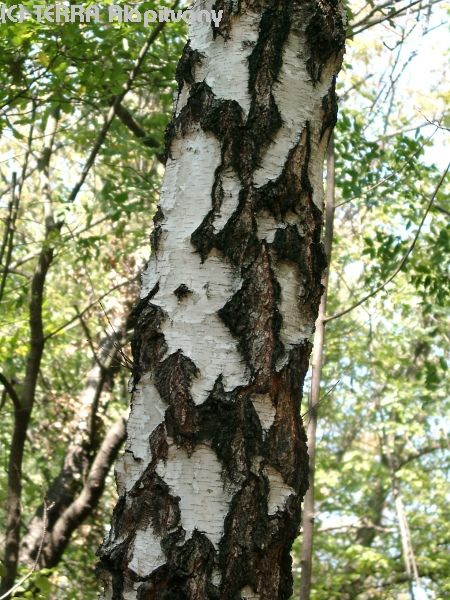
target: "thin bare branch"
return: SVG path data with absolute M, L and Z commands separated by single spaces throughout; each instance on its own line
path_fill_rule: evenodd
M 398 265 L 391 275 L 381 284 L 376 288 L 347 309 L 325 318 L 323 322 L 328 322 L 349 313 L 361 305 L 384 289 L 397 275 L 403 268 L 406 264 L 416 244 L 426 218 L 441 187 L 450 168 L 450 162 L 446 168 L 437 185 L 428 203 L 421 221 L 414 237 L 407 251 Z
M 147 133 L 135 119 L 128 109 L 121 103 L 119 103 L 116 108 L 116 115 L 125 126 L 147 147 L 155 150 L 159 149 L 160 145 L 157 139 Z M 160 162 L 164 162 L 164 157 L 158 152 L 156 156 Z
M 415 0 L 407 5 L 395 11 L 392 11 L 386 15 L 376 18 L 370 21 L 362 20 L 360 29 L 352 29 L 347 37 L 352 37 L 374 26 L 404 14 L 410 10 L 414 6 L 422 3 L 422 0 Z M 438 3 L 442 2 L 442 0 L 433 0 L 424 6 L 420 6 L 412 12 L 422 11 Z
M 19 397 L 13 386 L 6 376 L 2 373 L 0 373 L 0 381 L 3 385 L 6 391 L 10 397 L 14 405 L 17 409 L 20 409 L 21 405 Z
M 71 325 L 81 317 L 79 316 L 83 316 L 97 304 L 101 305 L 102 300 L 116 290 L 122 287 L 130 284 L 138 279 L 139 274 L 131 278 L 121 282 L 111 288 L 92 302 L 87 306 L 80 312 L 63 324 L 56 329 L 49 333 L 44 336 L 46 341 Z
M 96 141 L 84 166 L 79 179 L 73 188 L 69 196 L 68 201 L 73 202 L 76 198 L 88 175 L 105 140 L 109 130 L 117 113 L 117 109 L 122 102 L 126 95 L 131 89 L 134 81 L 139 73 L 149 49 L 163 29 L 166 23 L 163 21 L 158 24 L 148 38 L 141 48 L 137 58 L 120 93 L 115 97 L 106 117 L 105 121 L 100 131 Z M 175 0 L 172 8 L 176 8 L 179 4 L 179 0 Z
M 38 567 L 40 557 L 43 549 L 44 541 L 47 532 L 48 516 L 48 510 L 50 507 L 44 499 L 44 507 L 43 526 L 41 539 L 37 556 L 33 565 L 29 572 L 13 586 L 1 596 L 0 595 L 0 600 L 4 600 L 10 597 L 11 594 L 25 583 L 32 575 Z

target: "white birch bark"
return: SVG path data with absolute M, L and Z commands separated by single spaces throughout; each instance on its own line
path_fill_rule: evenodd
M 225 10 L 220 27 L 194 22 L 178 70 L 179 92 L 169 136 L 167 164 L 153 236 L 152 255 L 142 281 L 142 310 L 133 344 L 136 369 L 126 451 L 116 470 L 120 497 L 108 538 L 101 549 L 101 567 L 106 585 L 105 598 L 139 600 L 146 598 L 288 598 L 291 592 L 290 549 L 300 520 L 299 507 L 308 477 L 305 438 L 298 405 L 321 291 L 322 251 L 320 245 L 323 156 L 335 118 L 334 78 L 341 64 L 344 34 L 341 7 L 337 2 L 244 0 L 236 2 L 217 1 L 214 8 Z M 196 2 L 195 10 L 212 9 L 213 1 Z

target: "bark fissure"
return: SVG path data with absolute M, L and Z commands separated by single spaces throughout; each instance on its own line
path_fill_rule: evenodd
M 334 78 L 341 64 L 344 28 L 339 3 L 319 1 L 243 0 L 237 3 L 217 1 L 214 8 L 225 12 L 218 29 L 194 22 L 177 73 L 180 92 L 166 140 L 167 166 L 152 238 L 152 255 L 145 273 L 133 348 L 135 366 L 132 408 L 128 426 L 127 449 L 117 469 L 120 498 L 109 535 L 101 549 L 99 570 L 106 583 L 106 598 L 147 599 L 153 598 L 226 599 L 256 597 L 269 600 L 288 598 L 292 590 L 290 548 L 297 533 L 301 500 L 307 487 L 308 467 L 305 432 L 299 415 L 301 391 L 311 349 L 310 340 L 322 291 L 320 280 L 325 263 L 320 240 L 322 221 L 322 161 L 335 118 Z M 297 65 L 303 78 L 297 110 L 288 94 Z M 195 9 L 212 7 L 212 1 L 196 2 Z M 312 32 L 319 30 L 324 42 L 317 45 Z

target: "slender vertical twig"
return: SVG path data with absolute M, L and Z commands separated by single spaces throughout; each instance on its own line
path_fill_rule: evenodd
M 322 282 L 324 289 L 319 309 L 312 358 L 312 378 L 308 409 L 309 418 L 307 428 L 309 463 L 309 488 L 304 498 L 302 522 L 302 546 L 301 563 L 300 600 L 309 600 L 311 591 L 313 542 L 315 505 L 314 490 L 316 443 L 316 437 L 318 410 L 318 405 L 320 401 L 320 384 L 323 361 L 323 353 L 325 337 L 325 320 L 329 274 L 331 258 L 333 233 L 335 201 L 335 176 L 334 139 L 332 135 L 329 145 L 327 159 L 327 173 L 324 246 L 328 265 L 323 275 Z

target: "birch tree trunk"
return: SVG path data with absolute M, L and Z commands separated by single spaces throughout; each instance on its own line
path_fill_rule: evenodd
M 168 131 L 166 171 L 152 238 L 152 255 L 143 279 L 142 298 L 133 346 L 135 366 L 132 402 L 125 453 L 117 468 L 119 499 L 108 536 L 101 549 L 99 571 L 105 582 L 105 599 L 288 599 L 292 591 L 290 548 L 299 527 L 301 501 L 308 485 L 308 456 L 299 405 L 322 288 L 320 281 L 325 262 L 320 240 L 323 208 L 322 171 L 324 155 L 336 117 L 335 78 L 343 59 L 344 17 L 339 1 L 243 0 L 236 2 L 217 0 L 213 8 L 224 11 L 219 27 L 194 21 L 177 72 L 179 91 L 174 117 Z M 212 8 L 212 1 L 196 3 L 195 10 Z

